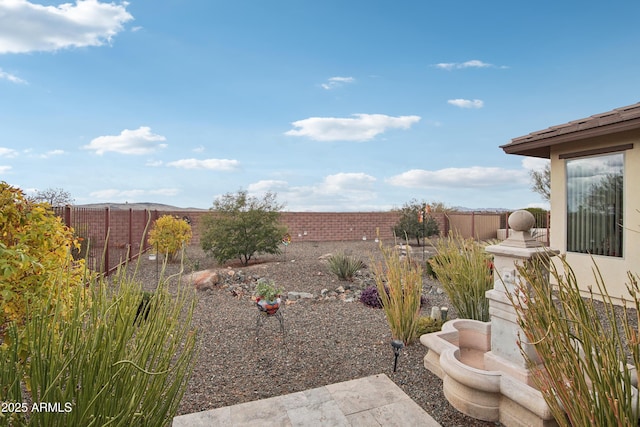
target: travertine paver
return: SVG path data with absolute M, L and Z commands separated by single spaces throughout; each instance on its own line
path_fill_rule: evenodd
M 173 422 L 173 427 L 216 426 L 284 426 L 299 427 L 328 426 L 332 427 L 414 426 L 436 427 L 440 425 L 383 373 L 367 377 L 294 393 L 176 417 Z

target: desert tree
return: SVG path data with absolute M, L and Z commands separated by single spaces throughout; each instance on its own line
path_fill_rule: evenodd
M 395 235 L 401 238 L 405 237 L 410 238 L 415 238 L 418 245 L 422 245 L 421 240 L 439 233 L 438 225 L 434 218 L 429 214 L 425 212 L 426 203 L 417 201 L 416 198 L 404 204 L 400 211 L 400 219 L 393 229 Z M 436 203 L 439 211 L 446 209 L 443 203 Z M 427 206 L 431 207 L 431 203 Z
M 280 254 L 280 245 L 287 229 L 279 223 L 280 210 L 284 207 L 277 202 L 276 194 L 268 192 L 261 198 L 250 196 L 245 190 L 240 190 L 235 193 L 226 193 L 215 200 L 209 214 L 203 221 L 204 226 L 201 241 L 202 248 L 221 264 L 233 259 L 238 259 L 246 266 L 254 255 L 259 253 Z

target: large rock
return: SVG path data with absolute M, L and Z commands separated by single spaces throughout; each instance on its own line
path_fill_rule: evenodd
M 221 280 L 219 273 L 215 270 L 202 270 L 204 271 L 195 272 L 190 275 L 190 282 L 194 285 L 195 289 L 200 291 L 213 288 L 217 285 L 220 284 Z

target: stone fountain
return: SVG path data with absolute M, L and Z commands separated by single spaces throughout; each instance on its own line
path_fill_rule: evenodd
M 517 315 L 509 300 L 508 293 L 512 293 L 520 278 L 516 266 L 533 259 L 548 260 L 550 253 L 556 255 L 558 251 L 551 251 L 533 238 L 529 231 L 535 224 L 534 216 L 527 211 L 521 210 L 511 214 L 508 220 L 512 233 L 508 239 L 497 245 L 487 246 L 486 251 L 494 255 L 494 288 L 486 292 L 489 303 L 491 320 L 487 322 L 465 319 L 455 319 L 445 323 L 441 331 L 421 336 L 420 342 L 429 349 L 424 359 L 424 366 L 443 380 L 443 392 L 450 404 L 463 413 L 471 417 L 487 421 L 498 421 L 505 426 L 556 426 L 556 422 L 540 391 L 535 388 L 531 373 L 518 345 L 519 340 L 532 352 L 528 355 L 536 360 L 535 351 L 528 343 L 517 322 Z

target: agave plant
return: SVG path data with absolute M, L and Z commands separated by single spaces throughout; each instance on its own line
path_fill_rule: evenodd
M 365 264 L 360 260 L 352 257 L 341 252 L 339 252 L 331 256 L 328 260 L 330 270 L 342 280 L 351 281 L 358 270 L 364 268 Z

